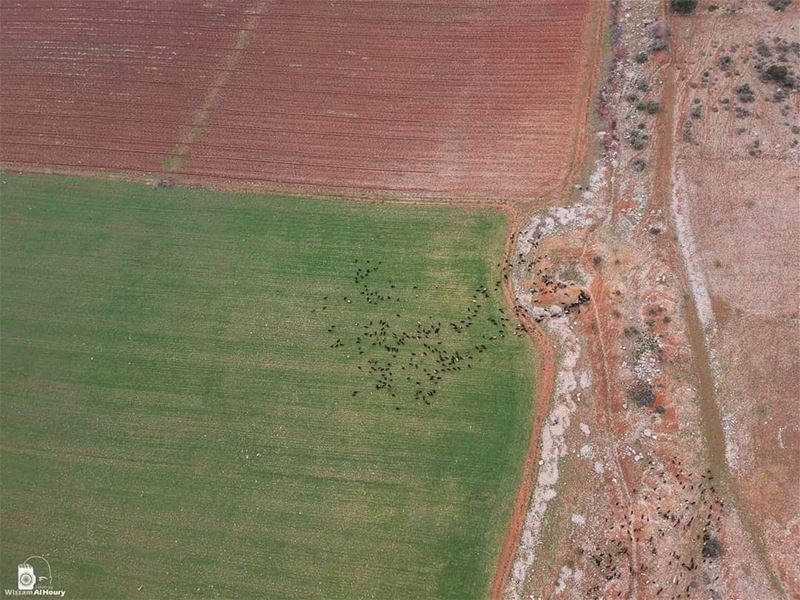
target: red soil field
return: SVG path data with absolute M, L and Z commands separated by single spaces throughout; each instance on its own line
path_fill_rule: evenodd
M 91 1 L 39 0 L 29 3 L 2 2 L 0 65 L 4 81 L 0 103 L 2 162 L 19 168 L 48 167 L 131 172 L 172 172 L 178 179 L 254 183 L 267 188 L 418 196 L 520 198 L 545 196 L 558 191 L 571 166 L 573 149 L 585 111 L 586 48 L 595 5 L 588 0 L 495 1 L 286 1 L 242 3 L 189 1 L 120 3 Z
M 541 195 L 561 183 L 570 159 L 580 103 L 584 35 L 592 3 L 582 0 L 545 0 L 537 2 L 398 2 L 383 0 L 333 2 L 278 2 L 262 15 L 251 46 L 226 91 L 221 108 L 210 120 L 205 138 L 192 152 L 184 170 L 186 174 L 262 181 L 272 186 L 306 186 L 423 195 L 515 197 Z
M 162 169 L 165 157 L 172 152 L 184 127 L 189 126 L 216 75 L 216 70 L 235 43 L 243 14 L 236 1 L 199 3 L 192 0 L 150 0 L 125 3 L 100 0 L 36 0 L 20 2 L 0 2 L 0 160 L 19 168 L 43 166 L 69 170 L 74 169 L 154 172 Z

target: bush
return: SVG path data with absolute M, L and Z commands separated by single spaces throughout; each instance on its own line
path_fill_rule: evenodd
M 768 78 L 772 80 L 777 82 L 781 82 L 785 81 L 789 73 L 787 67 L 783 65 L 773 64 L 766 70 L 766 74 Z
M 689 143 L 693 143 L 695 140 L 692 129 L 694 123 L 690 120 L 684 121 L 682 137 L 683 141 Z
M 682 14 L 688 14 L 692 13 L 695 9 L 697 5 L 697 0 L 670 0 L 670 5 L 673 11 Z
M 655 393 L 650 385 L 643 383 L 638 383 L 629 390 L 629 397 L 637 406 L 642 408 L 651 406 L 655 400 Z
M 644 52 L 639 52 L 634 59 L 636 63 L 641 65 L 642 64 L 646 63 L 648 61 L 649 57 L 648 53 L 643 51 Z
M 703 535 L 702 557 L 710 559 L 714 559 L 719 557 L 722 549 L 721 544 L 717 538 L 707 533 Z
M 650 46 L 651 51 L 655 52 L 659 52 L 665 49 L 668 45 L 667 41 L 662 38 L 658 38 L 653 41 Z
M 646 103 L 646 109 L 647 113 L 652 115 L 658 113 L 660 110 L 660 105 L 656 100 L 651 100 Z
M 632 147 L 636 150 L 641 150 L 645 148 L 647 144 L 649 137 L 643 130 L 639 129 L 629 129 L 626 134 L 626 137 Z
M 791 4 L 792 0 L 768 0 L 768 5 L 777 11 L 782 11 L 786 8 Z
M 746 82 L 736 88 L 736 91 L 739 101 L 745 103 L 753 102 L 755 99 L 755 93 L 750 86 Z

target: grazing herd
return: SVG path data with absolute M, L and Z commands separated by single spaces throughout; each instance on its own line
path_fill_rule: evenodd
M 502 307 L 497 307 L 489 289 L 483 285 L 474 288 L 469 302 L 459 319 L 435 319 L 429 315 L 423 318 L 407 314 L 404 318 L 401 312 L 414 309 L 403 299 L 400 287 L 390 280 L 382 287 L 370 284 L 370 276 L 381 268 L 382 262 L 356 261 L 353 282 L 356 287 L 352 297 L 343 295 L 340 302 L 351 304 L 360 300 L 385 310 L 381 316 L 353 326 L 330 324 L 326 330 L 333 338 L 329 345 L 331 350 L 345 350 L 363 359 L 363 363 L 357 366 L 358 372 L 371 382 L 369 386 L 395 400 L 395 410 L 401 410 L 403 401 L 411 400 L 430 405 L 446 380 L 472 368 L 482 355 L 495 349 L 512 328 Z M 322 309 L 326 310 L 332 304 L 328 296 L 324 296 Z M 412 285 L 405 290 L 417 293 L 418 285 Z M 353 389 L 350 397 L 356 397 L 363 390 Z M 522 330 L 520 325 L 512 330 L 519 335 Z M 499 292 L 501 283 L 497 281 L 494 289 Z

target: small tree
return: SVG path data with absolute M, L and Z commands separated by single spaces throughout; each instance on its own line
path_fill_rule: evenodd
M 788 72 L 787 67 L 783 65 L 773 64 L 767 69 L 766 74 L 769 79 L 779 82 L 783 82 L 787 78 Z
M 768 5 L 772 7 L 775 11 L 782 11 L 791 4 L 792 0 L 768 0 Z
M 682 14 L 688 14 L 692 13 L 695 9 L 697 5 L 697 0 L 670 0 L 670 4 L 672 9 L 676 12 Z

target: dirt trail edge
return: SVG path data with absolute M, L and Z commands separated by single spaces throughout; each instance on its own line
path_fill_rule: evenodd
M 532 417 L 531 434 L 523 466 L 522 477 L 514 501 L 511 519 L 501 546 L 489 593 L 490 600 L 499 600 L 503 597 L 522 538 L 526 515 L 531 499 L 537 475 L 537 464 L 540 459 L 543 425 L 550 411 L 555 385 L 557 355 L 554 340 L 533 320 L 527 311 L 515 310 L 517 305 L 512 268 L 503 281 L 503 289 L 507 304 L 515 313 L 516 317 L 528 331 L 536 350 L 537 387 L 535 404 Z M 562 184 L 558 199 L 549 204 L 563 204 L 568 202 L 575 178 L 579 176 L 586 164 L 591 140 L 590 118 L 593 113 L 593 106 L 601 76 L 604 58 L 603 45 L 607 33 L 608 5 L 604 2 L 596 2 L 584 40 L 586 48 L 587 64 L 586 70 L 590 75 L 582 86 L 580 100 L 582 121 L 576 129 L 569 168 Z M 517 240 L 516 236 L 527 219 L 522 210 L 512 210 L 512 234 L 506 239 L 505 264 L 512 265 Z M 527 218 L 541 211 L 542 207 L 534 211 L 527 211 Z
M 508 580 L 522 533 L 526 512 L 534 487 L 541 440 L 542 427 L 550 408 L 550 402 L 554 389 L 556 361 L 556 352 L 552 341 L 527 314 L 516 314 L 517 318 L 527 329 L 535 347 L 537 356 L 536 397 L 533 412 L 530 438 L 523 466 L 522 477 L 514 502 L 512 514 L 507 531 L 503 540 L 490 589 L 490 599 L 495 600 L 502 598 L 505 586 Z M 505 264 L 509 262 L 516 246 L 514 233 L 519 225 L 519 213 L 514 213 L 511 230 L 512 234 L 506 239 Z M 513 310 L 515 302 L 511 279 L 504 277 L 503 290 L 508 307 Z

